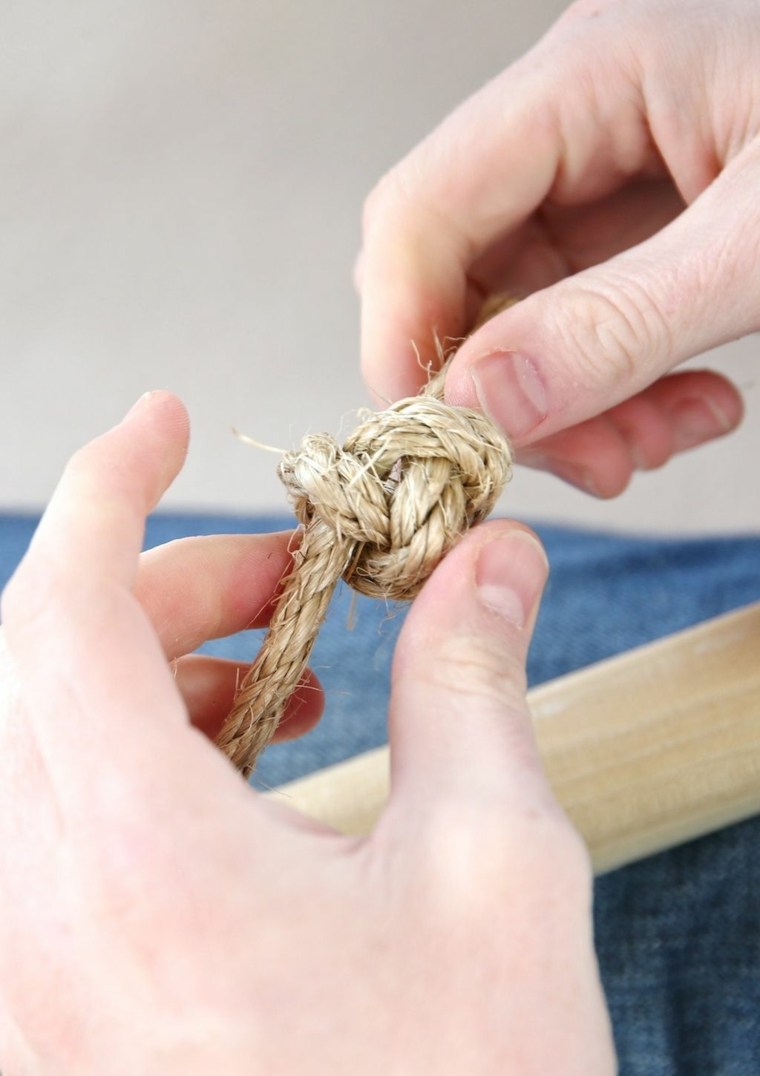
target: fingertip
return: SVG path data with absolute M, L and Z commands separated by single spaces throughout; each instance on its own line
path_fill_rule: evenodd
M 421 328 L 414 317 L 407 317 L 393 305 L 392 301 L 382 302 L 386 312 L 383 317 L 376 316 L 373 309 L 375 299 L 367 299 L 363 305 L 361 340 L 361 366 L 363 379 L 377 409 L 384 409 L 397 400 L 416 395 L 428 379 L 430 370 L 438 367 L 433 332 L 427 327 Z
M 538 609 L 538 603 L 548 575 L 549 567 L 545 551 L 536 534 L 527 528 L 518 525 L 498 530 L 478 548 L 475 569 L 475 581 L 480 602 L 486 609 L 520 630 L 527 628 L 532 631 Z
M 684 451 L 723 436 L 733 431 L 741 422 L 744 416 L 744 403 L 741 393 L 727 378 L 710 371 L 688 371 L 689 377 L 675 375 L 663 381 L 664 388 L 661 397 L 668 419 L 672 423 L 676 451 Z
M 520 524 L 502 520 L 483 524 L 466 535 L 437 568 L 414 603 L 403 628 L 394 658 L 390 718 L 393 797 L 422 796 L 437 801 L 451 797 L 457 787 L 481 798 L 488 788 L 500 798 L 518 783 L 541 781 L 525 699 L 527 651 L 548 571 L 547 557 L 535 533 Z
M 312 730 L 319 722 L 324 712 L 325 700 L 324 691 L 318 678 L 312 670 L 307 668 L 287 704 L 273 742 L 287 742 L 300 737 Z
M 615 498 L 627 488 L 634 470 L 631 442 L 608 414 L 597 416 L 567 430 L 563 430 L 522 450 L 518 458 L 522 464 L 545 471 L 583 492 L 600 500 Z
M 144 392 L 133 404 L 126 413 L 125 420 L 150 411 L 154 413 L 159 409 L 176 412 L 178 416 L 183 414 L 187 419 L 187 410 L 184 403 L 177 395 L 166 389 L 155 389 Z
M 392 205 L 382 210 L 385 223 L 367 230 L 361 261 L 362 312 L 361 319 L 361 355 L 364 380 L 375 397 L 387 402 L 416 394 L 429 378 L 431 370 L 439 369 L 442 354 L 464 334 L 467 297 L 464 255 L 451 236 L 442 236 L 421 208 L 405 206 L 402 213 Z
M 546 471 L 584 492 L 601 499 L 609 499 L 622 493 L 628 486 L 635 472 L 653 470 L 663 466 L 677 453 L 691 449 L 726 435 L 738 426 L 744 414 L 744 403 L 740 392 L 727 377 L 714 371 L 688 369 L 669 374 L 605 412 L 521 448 L 517 457 L 521 464 Z
M 201 655 L 193 654 L 184 656 L 173 663 L 175 682 L 182 696 L 190 722 L 199 731 L 213 741 L 217 738 L 233 705 L 238 686 L 249 668 L 247 664 Z M 307 667 L 287 704 L 272 742 L 285 742 L 300 737 L 316 726 L 324 710 L 324 691 L 316 674 Z
M 404 646 L 397 649 L 397 658 L 401 666 L 421 660 L 438 639 L 455 634 L 499 630 L 499 622 L 493 615 L 500 610 L 504 630 L 509 632 L 526 627 L 532 630 L 539 598 L 548 574 L 548 561 L 539 537 L 526 525 L 510 520 L 492 520 L 476 527 L 464 536 L 437 567 L 413 604 L 404 627 Z
M 122 423 L 149 420 L 160 422 L 163 428 L 186 441 L 189 437 L 190 419 L 186 405 L 178 396 L 168 390 L 158 389 L 144 392 L 125 414 Z
M 710 378 L 711 386 L 709 391 L 714 404 L 722 415 L 724 423 L 724 432 L 731 432 L 739 426 L 744 419 L 746 411 L 745 401 L 742 392 L 729 378 L 714 371 L 703 371 Z
M 125 426 L 134 424 L 140 432 L 138 436 L 147 437 L 147 447 L 155 437 L 160 443 L 159 457 L 163 468 L 160 483 L 160 495 L 171 484 L 183 466 L 189 448 L 190 420 L 186 406 L 180 398 L 168 390 L 159 389 L 145 392 L 127 413 L 121 424 Z
M 194 650 L 207 641 L 268 624 L 283 580 L 293 565 L 293 552 L 297 537 L 290 531 L 262 534 L 227 534 L 184 537 L 146 551 L 141 556 L 133 591 L 152 623 L 170 661 Z

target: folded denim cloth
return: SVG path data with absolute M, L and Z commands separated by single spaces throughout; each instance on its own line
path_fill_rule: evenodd
M 620 1059 L 621 1076 L 749 1076 L 760 1070 L 760 821 L 752 820 L 597 879 L 595 899 L 596 942 Z M 620 536 L 537 525 L 553 566 L 529 660 L 529 681 L 533 685 L 760 598 L 760 536 L 679 540 Z M 300 741 L 270 748 L 259 763 L 255 783 L 266 788 L 384 742 L 389 665 L 404 609 L 352 595 L 341 586 L 315 648 L 312 663 L 326 689 L 327 711 L 318 728 Z M 149 519 L 145 544 L 151 546 L 183 535 L 282 529 L 292 524 L 288 518 L 161 513 Z M 0 516 L 0 583 L 5 581 L 25 549 L 36 521 L 32 516 Z M 258 645 L 255 631 L 207 644 L 205 651 L 249 661 Z

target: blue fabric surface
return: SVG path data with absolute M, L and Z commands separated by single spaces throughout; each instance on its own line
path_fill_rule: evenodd
M 748 1076 L 760 1072 L 760 824 L 753 820 L 605 876 L 596 885 L 596 937 L 601 968 L 614 1025 L 622 1076 Z M 621 537 L 538 526 L 553 566 L 529 661 L 529 681 L 535 684 L 760 598 L 760 536 L 680 541 Z M 340 589 L 311 661 L 327 690 L 327 714 L 318 728 L 301 741 L 271 748 L 258 766 L 257 784 L 268 787 L 384 742 L 389 665 L 404 610 L 362 598 L 357 599 L 354 630 L 348 628 L 351 594 Z M 187 534 L 273 530 L 290 525 L 286 517 L 251 518 L 160 514 L 150 519 L 145 544 L 154 545 Z M 35 522 L 31 517 L 0 516 L 0 583 L 5 580 L 26 547 Z M 207 644 L 206 651 L 248 660 L 257 648 L 256 632 Z

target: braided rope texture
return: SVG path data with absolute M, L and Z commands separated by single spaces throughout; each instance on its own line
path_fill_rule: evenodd
M 285 454 L 278 468 L 301 526 L 302 536 L 259 655 L 241 683 L 232 709 L 216 742 L 247 778 L 252 772 L 258 756 L 274 735 L 286 704 L 303 673 L 335 588 L 341 577 L 359 593 L 387 599 L 412 600 L 440 560 L 465 532 L 488 516 L 512 472 L 512 459 L 508 440 L 488 416 L 478 411 L 451 406 L 443 401 L 445 366 L 429 380 L 419 396 L 403 399 L 381 412 L 362 412 L 360 424 L 342 446 L 329 434 L 307 436 L 297 451 Z

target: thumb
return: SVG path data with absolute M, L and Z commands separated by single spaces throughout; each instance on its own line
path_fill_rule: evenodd
M 491 320 L 465 342 L 453 360 L 446 381 L 446 401 L 462 406 L 483 407 L 519 447 L 577 424 L 635 395 L 687 358 L 760 328 L 760 299 L 757 292 L 757 272 L 760 261 L 760 216 L 756 191 L 760 185 L 760 140 L 747 146 L 692 205 L 654 237 L 608 261 L 536 293 Z
M 525 697 L 527 652 L 547 571 L 546 557 L 536 535 L 518 524 L 500 521 L 478 526 L 453 549 L 435 571 L 412 606 L 399 639 L 394 659 L 390 714 L 393 801 L 413 799 L 419 811 L 421 796 L 429 807 L 448 799 L 496 797 L 498 801 L 528 794 L 546 799 L 549 793 L 539 764 Z

